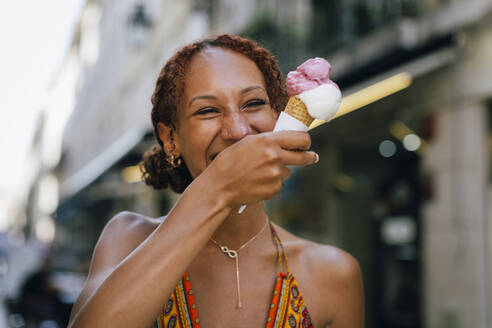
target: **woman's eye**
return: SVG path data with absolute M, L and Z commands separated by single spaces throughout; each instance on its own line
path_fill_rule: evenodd
M 218 111 L 214 108 L 204 108 L 199 110 L 195 113 L 198 115 L 203 115 L 211 113 L 215 113 Z
M 257 99 L 253 100 L 249 102 L 244 106 L 246 107 L 254 107 L 261 106 L 266 104 L 266 101 L 260 99 Z

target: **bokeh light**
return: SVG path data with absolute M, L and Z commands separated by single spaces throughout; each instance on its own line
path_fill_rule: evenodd
M 396 147 L 395 143 L 389 140 L 383 140 L 379 145 L 379 151 L 382 157 L 389 158 L 395 155 L 396 151 Z

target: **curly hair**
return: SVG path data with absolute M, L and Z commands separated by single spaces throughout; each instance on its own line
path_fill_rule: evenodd
M 287 95 L 284 80 L 277 61 L 269 51 L 250 39 L 232 35 L 224 34 L 215 37 L 201 40 L 183 47 L 170 58 L 161 70 L 151 100 L 153 105 L 151 115 L 154 135 L 158 143 L 145 152 L 139 166 L 142 173 L 142 181 L 156 189 L 170 188 L 177 193 L 182 193 L 193 180 L 185 163 L 175 167 L 168 162 L 168 157 L 164 150 L 163 143 L 159 136 L 157 125 L 160 121 L 172 129 L 176 129 L 176 116 L 179 100 L 183 94 L 186 68 L 192 57 L 204 49 L 210 47 L 220 47 L 229 49 L 245 55 L 255 63 L 262 73 L 265 80 L 268 95 L 272 108 L 278 112 L 283 110 L 287 101 Z

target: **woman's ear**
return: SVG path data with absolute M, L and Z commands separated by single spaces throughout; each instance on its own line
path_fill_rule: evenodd
M 177 158 L 181 155 L 180 150 L 179 144 L 177 142 L 175 135 L 175 129 L 161 122 L 158 122 L 157 127 L 159 137 L 163 144 L 164 150 L 167 155 L 173 155 Z

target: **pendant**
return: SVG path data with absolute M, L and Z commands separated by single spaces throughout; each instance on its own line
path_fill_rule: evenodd
M 237 308 L 239 309 L 242 307 L 240 291 L 240 285 L 239 270 L 238 255 L 237 251 L 231 250 L 229 249 L 225 246 L 221 246 L 220 248 L 222 252 L 223 252 L 228 256 L 233 259 L 235 259 L 236 273 L 237 296 Z
M 226 246 L 221 246 L 220 248 L 222 252 L 223 252 L 231 258 L 237 258 L 237 254 L 238 255 L 236 251 L 228 249 Z

